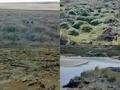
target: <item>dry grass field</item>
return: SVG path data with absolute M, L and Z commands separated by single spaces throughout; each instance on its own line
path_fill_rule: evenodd
M 0 9 L 16 9 L 29 10 L 59 10 L 60 8 L 58 3 L 49 3 L 51 4 L 47 3 L 0 3 Z

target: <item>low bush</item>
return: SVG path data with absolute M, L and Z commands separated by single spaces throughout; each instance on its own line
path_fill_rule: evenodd
M 62 23 L 60 24 L 60 28 L 67 29 L 69 29 L 69 23 L 67 22 Z
M 97 18 L 96 17 L 90 16 L 84 17 L 86 16 L 79 16 L 75 19 L 78 20 L 85 21 L 89 23 L 93 20 Z
M 92 25 L 97 25 L 102 23 L 102 21 L 98 19 L 94 19 L 96 20 L 93 20 L 89 23 Z
M 72 40 L 70 40 L 70 45 L 76 45 L 76 42 Z
M 68 13 L 71 15 L 76 15 L 76 11 L 75 13 L 74 10 L 70 10 Z
M 77 31 L 75 28 L 70 28 L 68 34 L 71 35 L 75 36 L 79 35 L 78 29 Z
M 61 4 L 60 3 L 60 7 L 63 7 L 65 5 Z
M 79 20 L 77 21 L 73 24 L 73 26 L 74 28 L 79 29 L 81 25 L 86 24 L 88 24 L 84 21 Z
M 116 21 L 117 20 L 113 17 L 107 17 L 104 22 L 104 24 L 112 23 Z
M 3 39 L 13 41 L 19 40 L 20 39 L 18 35 L 14 34 L 12 35 L 5 35 L 3 38 Z
M 116 81 L 116 77 L 110 77 L 106 80 L 110 82 L 111 82 L 111 83 Z
M 83 10 L 82 8 L 81 13 L 81 15 L 84 16 L 89 16 L 90 14 L 91 13 L 87 10 Z
M 99 16 L 100 14 L 99 13 L 95 13 L 94 16 Z
M 98 9 L 98 13 L 101 13 L 101 9 Z
M 97 57 L 105 57 L 105 54 L 101 52 L 96 52 L 94 55 Z
M 94 88 L 89 89 L 91 90 L 102 90 L 102 88 L 98 87 L 94 87 Z
M 82 25 L 81 28 L 82 32 L 84 32 L 88 33 L 92 31 L 93 29 L 90 25 L 86 24 Z
M 13 26 L 7 26 L 2 29 L 4 32 L 9 32 L 7 33 L 11 32 L 15 32 L 19 31 L 17 27 Z
M 72 23 L 73 25 L 75 21 L 73 20 L 75 19 L 72 19 L 68 18 L 67 21 L 68 22 L 72 25 Z

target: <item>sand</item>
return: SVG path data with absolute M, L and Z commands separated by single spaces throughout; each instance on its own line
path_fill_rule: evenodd
M 69 57 L 65 56 L 61 56 L 60 59 L 60 65 L 64 67 L 72 67 L 80 65 L 85 64 L 89 62 L 88 60 L 80 57 L 81 56 L 75 57 L 73 56 Z

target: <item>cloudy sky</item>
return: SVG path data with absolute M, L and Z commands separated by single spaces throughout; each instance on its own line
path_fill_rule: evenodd
M 55 2 L 53 1 L 58 2 L 61 0 L 0 0 L 0 2 Z

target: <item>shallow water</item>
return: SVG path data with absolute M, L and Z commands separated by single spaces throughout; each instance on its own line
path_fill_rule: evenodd
M 62 86 L 68 83 L 70 79 L 74 77 L 75 76 L 79 76 L 81 72 L 89 70 L 94 70 L 97 65 L 99 68 L 114 67 L 120 67 L 120 61 L 118 60 L 116 60 L 109 58 L 106 59 L 106 58 L 101 59 L 103 58 L 88 58 L 86 59 L 90 61 L 86 64 L 82 65 L 81 65 L 74 67 L 65 67 L 61 66 L 60 69 L 60 78 L 61 86 Z

